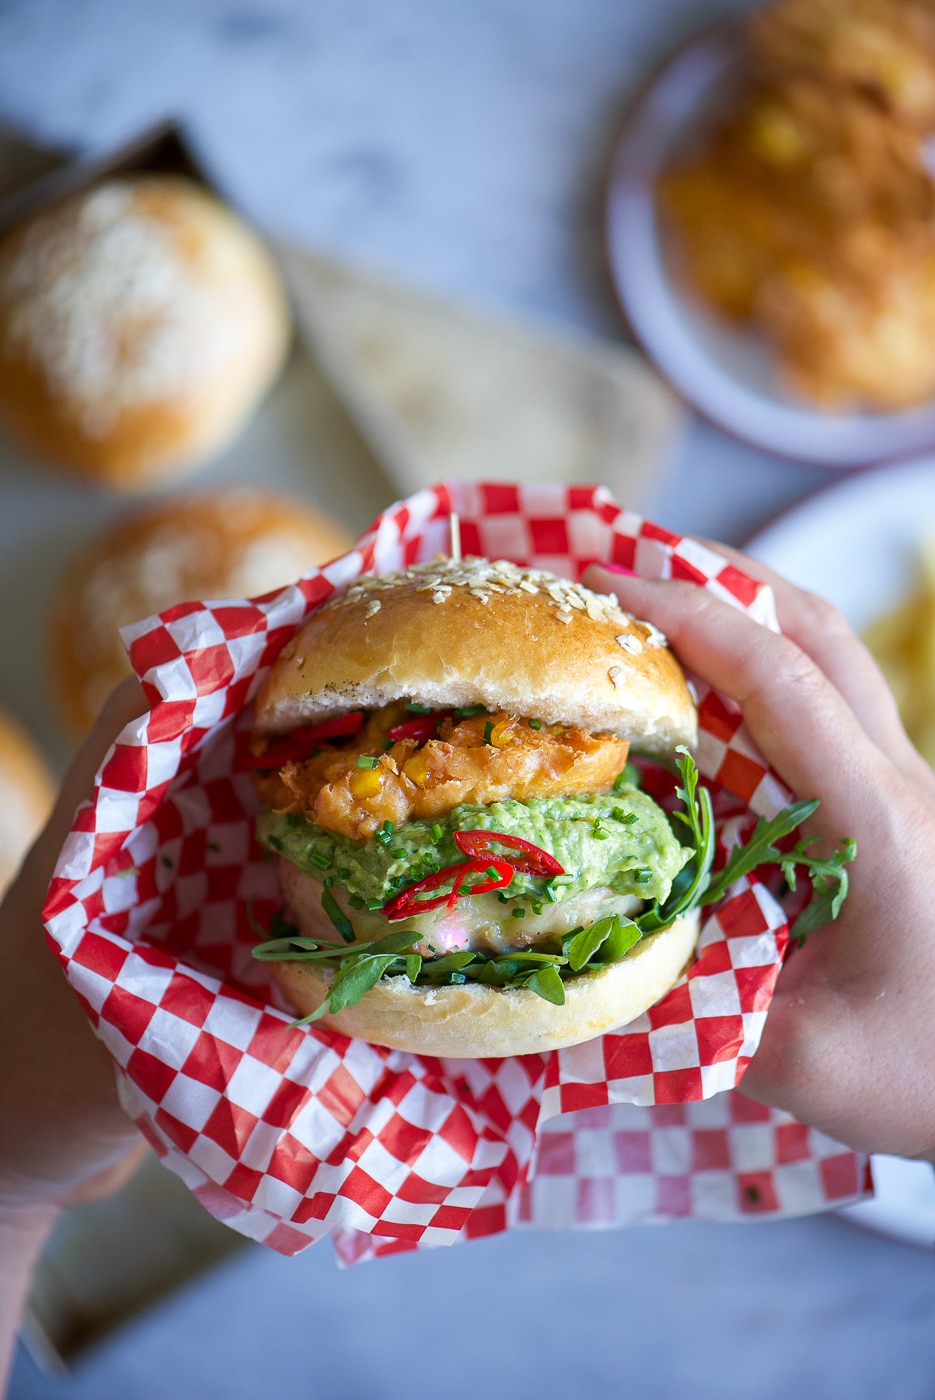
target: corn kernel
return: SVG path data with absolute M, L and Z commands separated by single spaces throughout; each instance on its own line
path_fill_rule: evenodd
M 362 799 L 376 796 L 380 793 L 382 786 L 382 778 L 380 770 L 356 769 L 351 772 L 349 779 L 349 784 L 352 795 L 358 799 Z
M 428 779 L 428 770 L 424 759 L 421 754 L 416 754 L 406 761 L 403 768 L 404 775 L 418 786 L 424 787 Z
M 495 747 L 501 748 L 512 742 L 514 736 L 512 732 L 515 722 L 512 718 L 507 718 L 494 725 L 490 735 L 489 743 Z

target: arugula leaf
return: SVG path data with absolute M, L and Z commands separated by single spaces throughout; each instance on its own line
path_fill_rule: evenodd
M 731 850 L 727 863 L 705 892 L 700 902 L 707 905 L 719 899 L 736 880 L 764 863 L 787 864 L 787 857 L 775 847 L 774 843 L 788 835 L 817 810 L 819 800 L 795 802 L 770 819 L 760 815 L 753 832 L 746 843 Z M 813 864 L 803 850 L 796 863 Z M 794 879 L 790 883 L 794 889 Z
M 534 972 L 523 984 L 527 988 L 551 1003 L 557 1005 L 563 1005 L 565 1001 L 565 991 L 561 976 L 554 965 L 548 965 Z
M 798 843 L 791 854 L 799 861 L 810 859 L 810 876 L 815 893 L 809 903 L 795 921 L 790 932 L 794 942 L 801 946 L 809 933 L 838 917 L 849 888 L 849 877 L 844 865 L 855 858 L 857 844 L 849 837 L 839 842 L 839 849 L 825 860 L 804 857 L 804 848 L 812 842 L 806 840 Z M 790 888 L 795 888 L 794 860 L 792 862 L 791 877 L 783 861 L 783 870 Z
M 698 786 L 698 772 L 692 756 L 684 746 L 679 746 L 677 763 L 683 785 L 675 790 L 686 806 L 686 811 L 674 813 L 674 817 L 689 828 L 695 853 L 674 881 L 668 899 L 661 905 L 657 902 L 635 920 L 642 934 L 647 934 L 665 928 L 681 915 L 698 905 L 710 882 L 710 873 L 716 851 L 716 840 L 712 800 L 707 788 Z
M 641 938 L 642 932 L 634 921 L 614 914 L 597 921 L 577 934 L 568 944 L 567 951 L 569 967 L 575 972 L 582 970 L 600 953 L 599 964 L 615 961 L 620 957 Z

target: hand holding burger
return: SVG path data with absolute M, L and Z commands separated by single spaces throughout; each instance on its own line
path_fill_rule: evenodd
M 595 567 L 585 575 L 592 588 L 614 588 L 623 605 L 649 617 L 664 630 L 686 666 L 738 703 L 755 742 L 795 795 L 821 798 L 821 812 L 804 823 L 805 834 L 848 832 L 857 844 L 848 897 L 838 918 L 792 952 L 779 978 L 758 1050 L 743 1079 L 744 1093 L 781 1108 L 853 1148 L 935 1161 L 935 1098 L 930 1071 L 935 1010 L 935 956 L 931 912 L 935 904 L 935 776 L 907 738 L 891 692 L 873 659 L 833 606 L 776 576 L 755 561 L 717 545 L 745 571 L 772 584 L 783 636 L 773 634 L 705 592 L 687 583 L 645 581 Z

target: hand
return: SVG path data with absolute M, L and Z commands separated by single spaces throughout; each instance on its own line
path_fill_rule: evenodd
M 838 919 L 810 936 L 803 948 L 794 950 L 781 972 L 759 1049 L 743 1080 L 744 1091 L 853 1147 L 935 1161 L 935 1088 L 931 1071 L 935 1048 L 935 776 L 908 740 L 889 689 L 871 657 L 833 607 L 770 573 L 752 560 L 716 544 L 744 570 L 773 584 L 783 636 L 776 635 L 692 583 L 645 581 L 594 566 L 584 575 L 587 586 L 616 594 L 625 609 L 658 625 L 684 666 L 737 702 L 764 756 L 798 799 L 822 799 L 803 834 L 828 837 L 828 853 L 843 836 L 857 840 L 850 892 Z
M 108 748 L 123 726 L 147 708 L 136 680 L 126 682 L 114 694 L 74 760 L 49 823 L 34 846 L 0 908 L 0 1125 L 0 1258 L 0 1391 L 22 1299 L 27 1290 L 32 1267 L 58 1214 L 64 1207 L 104 1197 L 118 1188 L 138 1164 L 144 1150 L 140 1136 L 119 1105 L 112 1060 L 91 1029 L 86 1016 L 45 939 L 40 912 L 54 866 L 79 802 L 91 793 L 94 776 Z

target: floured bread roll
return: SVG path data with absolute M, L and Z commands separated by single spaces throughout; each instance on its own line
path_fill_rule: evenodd
M 130 490 L 189 468 L 216 454 L 236 435 L 278 372 L 288 343 L 288 313 L 277 273 L 260 240 L 231 210 L 194 183 L 178 177 L 157 175 L 108 181 L 59 204 L 10 232 L 0 245 L 0 415 L 28 448 L 66 468 Z
M 349 534 L 335 521 L 295 499 L 250 487 L 183 496 L 124 516 L 89 543 L 62 579 L 50 624 L 49 662 L 56 703 L 72 738 L 88 730 L 111 690 L 131 671 L 118 629 L 186 600 L 256 596 L 290 582 L 309 569 L 345 551 L 352 544 Z
M 45 764 L 37 748 L 25 731 L 10 715 L 0 711 L 0 896 L 7 889 L 22 859 L 47 817 L 52 805 L 54 788 Z

